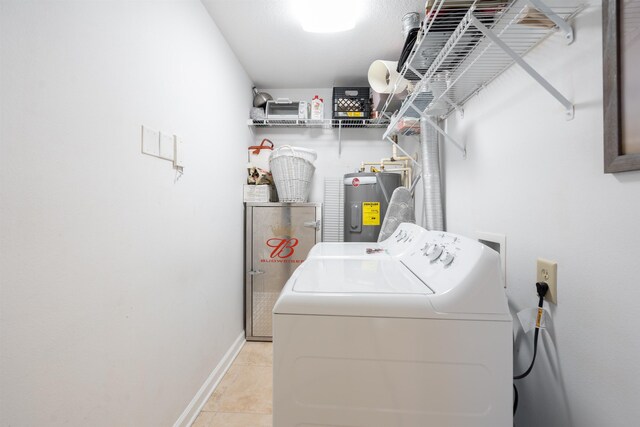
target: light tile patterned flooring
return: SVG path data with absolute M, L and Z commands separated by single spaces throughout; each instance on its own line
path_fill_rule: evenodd
M 272 342 L 246 342 L 242 349 L 202 410 L 192 427 L 272 427 Z

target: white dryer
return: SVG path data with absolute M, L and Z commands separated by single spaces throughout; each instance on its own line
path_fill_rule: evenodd
M 410 427 L 506 427 L 512 425 L 512 324 L 503 287 L 498 253 L 475 241 L 448 233 L 427 231 L 412 224 L 402 224 L 392 237 L 379 244 L 367 244 L 384 251 L 366 254 L 367 243 L 344 243 L 342 249 L 325 244 L 318 244 L 285 285 L 273 311 L 274 377 L 273 423 L 278 427 L 309 426 Z

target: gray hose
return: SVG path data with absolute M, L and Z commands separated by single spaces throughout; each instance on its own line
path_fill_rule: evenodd
M 428 230 L 436 230 L 440 231 L 444 230 L 444 220 L 441 189 L 440 161 L 439 150 L 438 135 L 435 129 L 422 117 L 420 123 L 421 129 L 420 140 L 422 159 L 423 208 L 426 215 L 426 223 L 425 225 Z

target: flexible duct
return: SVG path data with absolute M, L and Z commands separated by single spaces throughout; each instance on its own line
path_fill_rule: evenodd
M 426 220 L 425 227 L 429 230 L 444 230 L 444 218 L 441 191 L 440 158 L 439 151 L 438 134 L 432 125 L 428 123 L 425 118 L 420 118 L 420 124 L 421 128 L 420 139 L 422 158 L 423 208 L 426 215 Z

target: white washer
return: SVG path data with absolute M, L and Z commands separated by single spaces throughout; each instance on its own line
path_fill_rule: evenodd
M 381 243 L 386 252 L 368 256 L 355 249 L 357 244 L 344 243 L 344 249 L 329 249 L 325 243 L 315 248 L 286 284 L 274 308 L 274 391 L 273 422 L 276 427 L 336 426 L 387 427 L 397 426 L 512 427 L 512 324 L 503 287 L 498 254 L 478 242 L 448 233 L 427 231 L 411 224 L 403 224 L 392 237 Z M 404 240 L 402 232 L 410 229 L 414 238 Z

